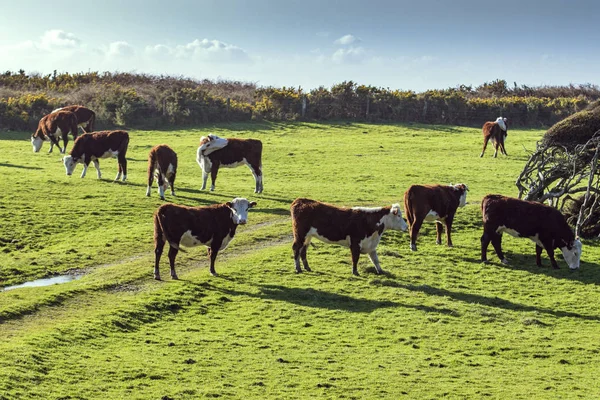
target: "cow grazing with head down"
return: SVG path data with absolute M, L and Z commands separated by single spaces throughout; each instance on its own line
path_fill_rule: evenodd
M 219 167 L 233 168 L 242 165 L 247 165 L 251 170 L 255 180 L 255 193 L 262 193 L 263 189 L 262 162 L 262 142 L 254 139 L 239 139 L 231 138 L 227 139 L 221 138 L 215 135 L 209 135 L 206 137 L 202 137 L 200 141 L 200 146 L 197 151 L 197 161 L 203 171 L 203 182 L 201 190 L 205 190 L 209 172 L 211 176 L 211 191 L 215 190 L 215 183 Z
M 505 148 L 505 144 L 507 136 L 508 125 L 507 118 L 499 117 L 494 121 L 489 121 L 484 124 L 482 130 L 484 139 L 483 148 L 480 157 L 483 157 L 489 140 L 491 140 L 495 148 L 494 157 L 497 157 L 498 150 L 499 148 L 503 155 L 507 156 Z
M 300 257 L 306 271 L 311 271 L 306 258 L 307 248 L 313 237 L 328 243 L 338 244 L 350 248 L 352 257 L 353 274 L 358 276 L 357 264 L 360 254 L 368 254 L 378 274 L 383 273 L 377 255 L 377 246 L 384 232 L 389 229 L 406 231 L 407 227 L 398 203 L 388 207 L 366 208 L 361 207 L 349 208 L 341 208 L 321 202 L 299 197 L 291 205 L 292 224 L 294 237 L 293 248 L 296 272 L 301 274 Z
M 481 261 L 487 264 L 487 249 L 490 241 L 502 263 L 509 264 L 502 250 L 501 242 L 503 233 L 507 233 L 512 236 L 528 238 L 536 244 L 536 264 L 541 267 L 541 257 L 542 249 L 546 250 L 554 270 L 559 268 L 554 256 L 554 249 L 560 249 L 565 260 L 571 269 L 579 269 L 582 250 L 582 243 L 573 233 L 562 214 L 555 208 L 536 202 L 520 200 L 499 195 L 488 195 L 483 198 L 481 205 L 483 217 L 483 234 L 481 238 Z
M 447 245 L 452 248 L 451 230 L 454 217 L 458 207 L 464 207 L 466 204 L 466 199 L 468 188 L 465 184 L 457 184 L 455 185 L 413 185 L 404 193 L 404 203 L 406 216 L 410 227 L 410 247 L 412 251 L 417 251 L 416 242 L 419 231 L 424 221 L 436 221 L 436 226 L 437 236 L 436 243 L 441 245 L 441 237 L 443 229 L 442 224 L 446 226 Z
M 67 111 L 59 111 L 61 112 L 52 113 L 45 116 L 39 121 L 37 131 L 30 137 L 34 152 L 39 152 L 44 141 L 51 141 L 49 153 L 52 153 L 54 145 L 58 147 L 61 153 L 65 153 L 68 140 L 68 133 L 71 133 L 76 140 L 78 134 L 77 119 L 74 113 Z M 59 137 L 62 138 L 64 147 L 61 148 L 58 141 Z
M 118 159 L 118 173 L 115 180 L 119 180 L 122 175 L 122 180 L 125 181 L 127 176 L 127 163 L 126 156 L 129 140 L 128 132 L 124 131 L 100 131 L 92 133 L 86 133 L 77 138 L 69 155 L 63 159 L 66 170 L 68 176 L 72 175 L 76 165 L 81 162 L 83 166 L 81 178 L 85 177 L 90 162 L 93 162 L 96 169 L 98 179 L 101 179 L 101 172 L 99 166 L 99 159 L 112 157 Z
M 164 193 L 169 185 L 171 189 L 171 195 L 175 196 L 174 183 L 177 171 L 177 155 L 167 144 L 160 144 L 151 149 L 148 159 L 148 183 L 146 196 L 150 196 L 151 188 L 155 174 L 158 182 L 158 189 L 159 195 L 162 200 L 165 200 Z
M 225 249 L 234 236 L 238 225 L 246 224 L 249 209 L 255 206 L 257 202 L 250 202 L 244 198 L 235 198 L 230 202 L 202 207 L 189 207 L 171 204 L 165 204 L 159 207 L 154 214 L 154 231 L 155 257 L 154 278 L 160 280 L 159 264 L 165 243 L 170 245 L 168 256 L 169 257 L 171 278 L 177 279 L 175 268 L 175 260 L 181 246 L 191 247 L 204 244 L 208 249 L 208 254 L 210 258 L 210 272 L 213 276 L 217 275 L 215 268 L 215 261 L 219 251 Z
M 79 105 L 70 105 L 51 111 L 54 113 L 60 111 L 68 111 L 72 112 L 76 115 L 77 119 L 77 124 L 79 128 L 80 126 L 85 133 L 93 132 L 96 115 L 93 111 L 83 106 Z

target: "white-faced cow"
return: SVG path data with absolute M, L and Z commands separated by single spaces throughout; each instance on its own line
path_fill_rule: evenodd
M 299 197 L 291 205 L 292 224 L 294 237 L 293 248 L 296 272 L 301 274 L 300 257 L 306 271 L 311 271 L 306 258 L 307 248 L 313 237 L 327 243 L 337 244 L 350 248 L 352 257 L 353 274 L 358 275 L 357 265 L 360 254 L 367 254 L 376 268 L 377 275 L 382 273 L 377 254 L 377 246 L 384 232 L 389 229 L 407 231 L 407 225 L 402 216 L 401 208 L 397 203 L 387 207 L 365 208 L 361 207 L 349 208 L 341 208 L 321 202 Z
M 200 146 L 197 151 L 197 161 L 203 171 L 203 181 L 201 190 L 205 190 L 209 172 L 211 176 L 211 191 L 215 190 L 215 183 L 219 167 L 233 168 L 242 165 L 247 165 L 251 170 L 255 180 L 255 193 L 262 193 L 263 189 L 262 162 L 262 142 L 254 139 L 236 139 L 234 138 L 224 139 L 214 135 L 200 138 Z
M 164 192 L 170 185 L 171 191 L 171 195 L 175 196 L 174 183 L 177 171 L 177 155 L 167 144 L 160 144 L 151 149 L 148 159 L 148 168 L 147 172 L 148 176 L 148 184 L 146 194 L 146 196 L 150 196 L 151 189 L 154 177 L 156 175 L 158 186 L 158 192 L 161 199 L 165 201 Z
M 238 225 L 247 223 L 248 210 L 256 205 L 256 202 L 250 202 L 244 198 L 235 198 L 231 202 L 203 207 L 190 207 L 171 204 L 161 205 L 154 214 L 154 231 L 155 257 L 154 278 L 160 280 L 159 264 L 165 243 L 170 245 L 168 256 L 169 257 L 171 278 L 177 279 L 175 268 L 175 259 L 181 246 L 191 247 L 204 244 L 208 249 L 208 254 L 210 258 L 210 272 L 213 276 L 217 275 L 215 269 L 215 261 L 219 251 L 225 249 L 234 236 Z
M 451 230 L 454 217 L 458 207 L 464 207 L 466 204 L 466 199 L 468 188 L 465 184 L 457 184 L 455 185 L 413 185 L 404 193 L 404 204 L 406 216 L 410 227 L 410 247 L 413 252 L 417 250 L 416 242 L 421 226 L 424 221 L 435 221 L 437 234 L 436 243 L 441 245 L 441 237 L 444 224 L 446 227 L 447 245 L 452 248 Z
M 83 106 L 79 105 L 70 105 L 51 111 L 54 113 L 60 111 L 68 111 L 72 112 L 76 115 L 77 119 L 77 124 L 79 128 L 80 126 L 85 133 L 93 132 L 96 115 L 93 111 Z
M 491 140 L 495 148 L 494 157 L 496 157 L 499 149 L 503 155 L 507 156 L 505 148 L 505 144 L 507 137 L 508 123 L 507 118 L 499 117 L 494 121 L 489 121 L 484 124 L 482 130 L 484 139 L 483 148 L 480 157 L 483 157 L 489 140 Z
M 554 256 L 554 249 L 560 249 L 570 269 L 579 269 L 582 250 L 582 243 L 573 233 L 561 212 L 550 206 L 535 202 L 516 199 L 498 195 L 488 195 L 483 198 L 481 205 L 483 217 L 483 234 L 481 238 L 481 261 L 487 264 L 487 249 L 490 242 L 502 263 L 509 264 L 502 250 L 501 241 L 504 232 L 512 236 L 527 238 L 536 244 L 536 264 L 541 267 L 541 257 L 542 249 L 545 249 L 549 257 L 553 268 L 559 268 Z
M 58 147 L 61 153 L 65 153 L 68 140 L 68 134 L 71 133 L 76 140 L 78 134 L 77 119 L 74 113 L 67 111 L 59 111 L 61 112 L 52 113 L 45 116 L 39 121 L 36 132 L 32 135 L 31 140 L 34 152 L 39 152 L 44 141 L 50 141 L 50 146 L 49 153 L 52 153 L 54 145 Z M 59 138 L 62 138 L 64 147 L 61 148 L 58 141 Z
M 129 140 L 128 132 L 124 131 L 100 131 L 92 133 L 86 133 L 77 138 L 71 151 L 69 156 L 64 157 L 63 161 L 65 166 L 67 175 L 72 175 L 76 165 L 81 162 L 83 166 L 81 178 L 85 177 L 90 162 L 93 162 L 96 169 L 98 179 L 101 179 L 101 172 L 99 166 L 99 159 L 112 157 L 118 159 L 118 173 L 115 180 L 119 180 L 121 177 L 124 182 L 127 176 L 127 163 L 126 156 Z

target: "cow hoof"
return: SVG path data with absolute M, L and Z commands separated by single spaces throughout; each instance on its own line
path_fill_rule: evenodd
M 410 250 L 414 252 L 418 250 L 417 249 L 416 245 L 411 244 L 410 246 Z
M 171 277 L 173 280 L 177 280 L 179 279 L 177 275 L 176 274 L 172 274 Z
M 307 266 L 303 267 L 305 268 L 305 271 L 310 272 L 312 272 L 311 268 Z
M 453 244 L 449 244 L 447 245 L 449 248 L 453 248 L 454 247 Z
M 301 269 L 297 269 L 294 271 L 298 274 L 301 274 L 303 271 Z M 309 269 L 308 271 L 310 271 Z
M 154 279 L 160 281 L 161 279 L 160 275 L 156 275 L 155 273 L 154 278 Z
M 484 264 L 489 264 L 489 262 L 486 258 L 486 260 L 482 260 L 481 263 Z
M 213 277 L 217 277 L 218 275 L 215 271 L 211 271 L 210 273 Z
M 507 265 L 509 265 L 509 263 L 508 259 L 505 258 L 501 260 L 501 263 Z
M 161 200 L 165 201 L 165 197 L 164 196 L 160 196 L 160 198 Z
M 175 192 L 173 190 L 171 193 L 172 196 L 176 196 Z
M 436 241 L 436 242 L 437 245 L 441 245 L 442 244 L 441 241 Z

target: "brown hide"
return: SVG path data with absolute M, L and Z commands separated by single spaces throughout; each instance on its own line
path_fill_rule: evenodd
M 404 207 L 407 220 L 410 227 L 411 245 L 411 250 L 416 251 L 416 242 L 419 231 L 425 219 L 431 210 L 438 214 L 438 221 L 436 221 L 437 238 L 436 243 L 441 245 L 442 222 L 446 225 L 447 245 L 452 247 L 451 234 L 451 229 L 454 217 L 460 202 L 460 198 L 468 189 L 466 185 L 460 184 L 455 186 L 437 185 L 411 185 L 404 195 Z
M 489 140 L 491 140 L 495 148 L 494 158 L 495 156 L 496 158 L 498 150 L 500 150 L 502 154 L 507 155 L 505 148 L 505 139 L 507 136 L 508 126 L 508 122 L 505 120 L 507 131 L 502 130 L 499 124 L 496 122 L 489 121 L 484 124 L 482 130 L 484 140 L 483 147 L 480 157 L 483 157 Z
M 71 105 L 60 108 L 59 111 L 68 111 L 72 112 L 76 115 L 77 119 L 77 124 L 83 128 L 84 132 L 93 132 L 96 117 L 95 112 L 83 106 L 79 105 Z
M 58 112 L 49 114 L 41 118 L 38 124 L 38 128 L 32 137 L 38 137 L 45 141 L 47 137 L 51 141 L 52 145 L 56 145 L 60 148 L 56 134 L 58 129 L 60 129 L 64 147 L 63 152 L 66 151 L 66 146 L 68 142 L 68 134 L 71 133 L 76 140 L 78 134 L 77 123 L 77 119 L 74 113 L 67 111 L 60 111 Z
M 177 169 L 177 155 L 167 144 L 160 144 L 151 149 L 148 159 L 148 167 L 147 171 L 148 179 L 148 190 L 147 195 L 148 195 L 154 179 L 155 172 L 158 171 L 157 176 L 158 185 L 163 187 L 165 178 L 171 187 L 171 193 L 174 194 L 174 185 Z M 168 171 L 169 165 L 172 165 L 173 170 L 170 174 Z
M 98 159 L 102 158 L 109 151 L 118 151 L 117 159 L 118 163 L 118 173 L 117 177 L 120 177 L 122 173 L 124 180 L 127 174 L 127 163 L 126 156 L 129 140 L 128 132 L 119 130 L 115 131 L 101 131 L 83 134 L 76 139 L 70 154 L 73 158 L 74 163 L 81 160 L 87 167 L 93 158 Z

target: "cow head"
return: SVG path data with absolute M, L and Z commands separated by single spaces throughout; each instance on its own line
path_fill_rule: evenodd
M 228 140 L 217 136 L 212 134 L 207 135 L 209 136 L 202 136 L 200 140 L 200 146 L 197 152 L 203 155 L 207 155 L 211 153 L 216 150 L 220 149 L 226 146 L 228 142 Z
M 248 210 L 253 207 L 258 203 L 254 202 L 250 202 L 244 198 L 236 198 L 231 201 L 225 204 L 231 209 L 232 213 L 232 219 L 235 224 L 246 224 L 248 214 Z
M 582 244 L 579 238 L 575 238 L 571 243 L 565 243 L 564 247 L 559 247 L 562 253 L 565 260 L 569 266 L 570 269 L 578 269 L 580 266 L 580 261 L 582 250 Z
M 502 131 L 506 132 L 508 128 L 507 122 L 507 118 L 499 117 L 495 121 L 501 129 Z
M 467 185 L 465 184 L 459 183 L 461 184 L 450 184 L 450 186 L 454 188 L 454 190 L 460 193 L 459 202 L 459 207 L 464 207 L 466 204 L 466 199 L 468 190 L 469 190 Z
M 46 137 L 41 130 L 42 129 L 38 129 L 31 137 L 31 143 L 33 147 L 33 152 L 36 153 L 40 151 L 44 140 L 47 139 Z
M 386 224 L 387 228 L 397 230 L 406 231 L 408 230 L 408 226 L 402 215 L 402 212 L 399 204 L 393 204 L 391 207 L 390 213 L 388 217 L 388 220 Z
M 66 173 L 69 177 L 73 172 L 77 163 L 81 162 L 83 160 L 80 158 L 76 158 L 70 155 L 63 157 L 63 161 L 66 171 Z

